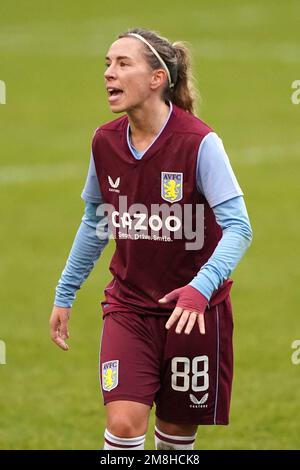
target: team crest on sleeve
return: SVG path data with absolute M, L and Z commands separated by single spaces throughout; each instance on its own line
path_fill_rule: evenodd
M 165 201 L 170 202 L 176 202 L 181 200 L 183 196 L 183 173 L 169 172 L 161 172 L 161 196 Z
M 106 362 L 102 364 L 102 387 L 104 391 L 110 391 L 113 389 L 117 387 L 118 383 L 119 365 L 119 361 L 118 360 L 114 360 L 112 361 Z

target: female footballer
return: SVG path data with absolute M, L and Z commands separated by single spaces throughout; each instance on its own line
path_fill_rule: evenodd
M 100 354 L 100 380 L 107 417 L 104 449 L 143 449 L 150 411 L 155 402 L 156 408 L 155 449 L 193 449 L 198 425 L 228 424 L 233 370 L 232 334 L 233 324 L 230 297 L 232 281 L 228 278 L 252 241 L 252 233 L 242 192 L 233 172 L 221 140 L 214 130 L 194 115 L 195 95 L 191 82 L 191 72 L 188 49 L 181 43 L 172 43 L 152 31 L 136 28 L 119 35 L 107 52 L 104 78 L 110 108 L 113 113 L 126 113 L 99 127 L 93 137 L 90 165 L 82 197 L 85 202 L 85 212 L 64 270 L 59 281 L 50 322 L 52 340 L 63 350 L 68 350 L 68 321 L 75 294 L 91 271 L 110 238 L 115 238 L 116 247 L 110 266 L 112 278 L 105 290 L 105 298 L 102 303 L 103 325 Z

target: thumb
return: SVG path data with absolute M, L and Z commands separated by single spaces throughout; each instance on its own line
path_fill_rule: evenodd
M 174 290 L 167 294 L 158 301 L 161 303 L 166 303 L 170 302 L 174 300 L 177 300 L 183 288 L 178 288 Z

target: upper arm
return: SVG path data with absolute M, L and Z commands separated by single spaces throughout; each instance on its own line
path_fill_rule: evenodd
M 89 167 L 87 176 L 84 188 L 81 195 L 82 199 L 86 202 L 101 204 L 103 201 L 101 192 L 98 179 L 96 172 L 94 160 L 93 155 L 91 154 Z

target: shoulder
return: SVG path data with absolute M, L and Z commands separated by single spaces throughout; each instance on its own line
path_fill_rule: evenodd
M 224 145 L 222 140 L 217 133 L 212 130 L 203 138 L 203 139 L 199 148 L 199 153 L 202 152 L 202 153 L 207 152 L 214 152 L 225 153 Z
M 196 116 L 174 105 L 173 106 L 174 112 L 176 119 L 177 127 L 177 132 L 191 134 L 195 134 L 201 136 L 202 138 L 213 131 L 212 127 Z

